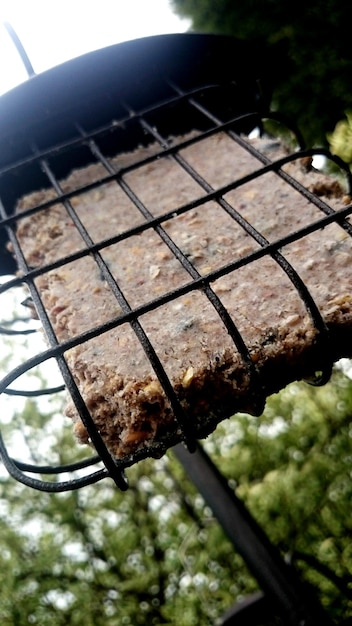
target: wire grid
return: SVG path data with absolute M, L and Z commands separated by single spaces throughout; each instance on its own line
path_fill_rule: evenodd
M 147 455 L 144 451 L 135 453 L 127 464 L 112 457 L 98 431 L 66 362 L 65 354 L 68 350 L 127 322 L 131 326 L 169 401 L 187 447 L 191 451 L 195 448 L 196 435 L 192 422 L 186 414 L 152 342 L 140 323 L 139 317 L 197 289 L 204 294 L 221 319 L 248 369 L 252 388 L 256 390 L 259 412 L 265 401 L 258 384 L 258 374 L 245 341 L 229 313 L 211 286 L 214 281 L 269 254 L 285 273 L 297 292 L 319 335 L 322 348 L 329 355 L 329 333 L 318 306 L 297 272 L 279 250 L 283 247 L 334 222 L 352 237 L 352 224 L 346 219 L 351 213 L 351 205 L 336 211 L 281 169 L 284 164 L 295 159 L 322 154 L 335 162 L 345 171 L 351 191 L 351 176 L 347 167 L 338 159 L 325 150 L 303 149 L 273 162 L 254 148 L 239 132 L 245 127 L 252 128 L 262 124 L 258 113 L 230 116 L 224 121 L 206 102 L 207 88 L 183 91 L 179 86 L 169 83 L 173 95 L 168 101 L 137 112 L 126 102 L 117 103 L 124 114 L 104 127 L 92 130 L 75 123 L 75 137 L 49 149 L 33 145 L 29 157 L 6 168 L 1 174 L 21 173 L 30 168 L 39 168 L 41 179 L 55 191 L 55 197 L 18 215 L 11 215 L 11 207 L 0 204 L 1 217 L 16 255 L 20 275 L 1 286 L 0 295 L 16 286 L 26 284 L 31 294 L 31 305 L 35 307 L 44 329 L 49 346 L 7 374 L 0 383 L 0 393 L 27 395 L 38 395 L 58 392 L 61 388 L 30 392 L 15 390 L 10 387 L 22 374 L 53 358 L 57 360 L 65 385 L 88 432 L 97 454 L 88 460 L 57 467 L 26 464 L 11 458 L 1 437 L 0 452 L 8 472 L 19 481 L 34 488 L 47 491 L 62 491 L 78 488 L 110 476 L 120 489 L 127 489 L 124 468 Z M 59 343 L 34 280 L 52 269 L 88 256 L 93 259 L 122 311 L 122 315 L 92 327 L 74 338 Z M 149 302 L 132 307 L 101 254 L 106 247 L 147 231 L 154 231 L 189 275 L 189 282 L 165 293 Z M 203 205 L 212 199 L 260 246 L 247 255 L 206 274 L 201 274 L 164 228 L 165 222 Z M 269 241 L 224 198 L 226 193 L 262 176 L 272 171 L 317 207 L 321 213 L 321 218 L 275 241 Z M 84 248 L 47 265 L 36 268 L 29 267 L 16 237 L 16 227 L 18 220 L 49 208 L 60 201 L 84 242 Z M 125 179 L 127 173 L 170 156 L 200 187 L 203 193 L 200 197 L 159 216 L 154 217 Z M 74 208 L 72 198 L 111 181 L 116 182 L 143 217 L 143 222 L 128 230 L 95 243 Z M 181 155 L 181 150 L 221 132 L 258 159 L 259 169 L 216 190 Z M 101 164 L 107 175 L 68 193 L 63 190 L 56 164 L 62 164 L 70 154 L 82 150 L 90 153 L 89 161 Z M 111 146 L 104 152 L 104 143 L 115 134 L 120 141 L 131 133 L 144 143 L 153 141 L 160 145 L 159 151 L 117 171 L 109 159 Z M 192 127 L 198 127 L 196 134 L 173 145 L 169 145 L 170 121 L 181 119 L 190 119 Z M 105 468 L 67 480 L 44 480 L 33 478 L 32 474 L 61 474 L 92 466 L 102 460 Z M 323 384 L 330 376 L 332 364 L 327 361 L 317 384 Z M 2 327 L 1 333 L 21 332 Z M 213 85 L 209 90 L 213 99 L 216 89 Z

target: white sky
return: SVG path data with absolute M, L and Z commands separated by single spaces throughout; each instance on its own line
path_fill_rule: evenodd
M 36 73 L 38 73 L 89 51 L 124 41 L 151 35 L 187 31 L 190 22 L 181 19 L 173 13 L 168 0 L 62 0 L 54 2 L 53 0 L 0 0 L 0 95 L 28 78 L 17 50 L 2 23 L 9 22 L 18 35 Z

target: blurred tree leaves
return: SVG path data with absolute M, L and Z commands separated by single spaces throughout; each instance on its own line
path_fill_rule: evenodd
M 0 466 L 0 622 L 7 626 L 41 625 L 136 626 L 144 624 L 192 626 L 196 624 L 213 624 L 234 602 L 257 589 L 257 584 L 230 543 L 200 495 L 187 478 L 182 467 L 170 451 L 163 459 L 142 462 L 127 471 L 130 489 L 121 493 L 109 479 L 77 491 L 51 494 L 33 490 L 15 481 Z M 274 543 L 297 565 L 305 579 L 318 588 L 322 600 L 336 620 L 347 618 L 352 613 L 352 525 L 350 513 L 352 490 L 352 379 L 339 365 L 326 387 L 314 388 L 302 383 L 293 384 L 269 399 L 265 412 L 260 418 L 240 414 L 222 423 L 204 443 L 206 449 Z M 38 464 L 64 464 L 89 456 L 91 452 L 74 441 L 69 420 L 62 415 L 63 394 L 28 399 L 9 397 L 2 402 L 1 429 L 13 457 Z M 13 344 L 3 341 L 2 368 L 13 360 Z M 34 372 L 30 382 L 36 389 L 45 385 L 44 372 Z
M 0 619 L 3 624 L 63 624 L 114 625 L 163 624 L 212 624 L 236 599 L 256 590 L 257 586 L 202 499 L 184 474 L 184 470 L 170 453 L 159 461 L 144 461 L 127 471 L 131 489 L 121 494 L 109 480 L 73 492 L 50 494 L 33 491 L 2 474 L 0 485 Z M 352 608 L 352 525 L 350 516 L 352 440 L 352 381 L 338 369 L 331 382 L 320 390 L 296 383 L 271 399 L 262 418 L 239 415 L 222 424 L 205 443 L 207 450 L 271 538 L 298 566 L 307 580 L 318 587 L 324 602 L 336 618 L 348 617 Z M 33 432 L 55 419 L 56 405 L 44 412 L 39 409 L 40 401 L 31 400 L 13 422 L 15 428 L 22 428 L 21 420 L 31 421 Z M 68 424 L 55 434 L 54 450 L 61 450 L 60 457 L 72 460 L 77 453 Z M 337 577 L 333 583 L 326 576 L 327 571 Z
M 192 19 L 194 31 L 221 33 L 250 41 L 262 41 L 263 46 L 274 47 L 269 69 L 275 80 L 273 107 L 297 122 L 308 144 L 326 145 L 326 134 L 332 131 L 338 121 L 342 119 L 345 111 L 352 108 L 352 52 L 349 32 L 352 19 L 352 3 L 335 0 L 314 0 L 310 2 L 297 1 L 290 6 L 278 0 L 251 0 L 247 2 L 232 0 L 221 0 L 217 2 L 210 0 L 172 0 L 173 9 L 181 15 Z M 241 63 L 241 59 L 236 59 L 236 63 Z

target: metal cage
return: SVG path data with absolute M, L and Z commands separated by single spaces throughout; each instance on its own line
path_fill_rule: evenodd
M 120 462 L 111 456 L 97 430 L 65 360 L 67 350 L 126 322 L 130 324 L 170 401 L 188 451 L 196 450 L 206 474 L 206 462 L 199 451 L 192 427 L 149 338 L 139 323 L 140 316 L 191 291 L 201 290 L 220 316 L 248 368 L 249 375 L 255 388 L 256 373 L 245 342 L 226 309 L 210 286 L 214 280 L 269 254 L 287 275 L 319 333 L 319 353 L 325 356 L 315 384 L 322 384 L 329 379 L 333 360 L 329 334 L 317 304 L 300 277 L 281 252 L 281 247 L 335 222 L 351 237 L 352 227 L 347 217 L 352 213 L 351 205 L 336 211 L 280 169 L 289 161 L 322 154 L 342 169 L 352 190 L 349 168 L 326 150 L 305 149 L 298 135 L 299 149 L 275 161 L 257 151 L 246 139 L 246 134 L 269 117 L 281 123 L 281 117 L 268 112 L 272 88 L 267 76 L 265 55 L 260 51 L 227 37 L 188 34 L 155 37 L 129 42 L 91 53 L 37 76 L 3 96 L 0 102 L 0 133 L 2 144 L 0 159 L 0 267 L 2 275 L 19 272 L 0 286 L 0 298 L 16 286 L 25 285 L 30 293 L 29 305 L 36 308 L 49 345 L 7 373 L 0 383 L 0 393 L 12 395 L 34 395 L 61 393 L 64 388 L 68 389 L 97 452 L 87 459 L 62 466 L 40 466 L 24 463 L 10 456 L 4 440 L 0 437 L 0 455 L 9 473 L 16 479 L 33 488 L 48 491 L 72 490 L 110 476 L 121 489 L 126 489 L 125 467 L 143 458 L 144 453 L 134 455 L 126 462 Z M 104 324 L 97 324 L 76 338 L 58 342 L 35 283 L 36 278 L 54 267 L 90 256 L 94 260 L 123 311 L 122 315 Z M 189 274 L 189 283 L 140 306 L 132 307 L 100 254 L 107 246 L 149 230 L 155 231 Z M 213 199 L 221 211 L 226 211 L 258 244 L 256 251 L 203 277 L 163 228 L 164 222 L 205 203 Z M 281 178 L 317 207 L 321 218 L 271 243 L 222 197 L 226 192 L 270 171 Z M 20 217 L 14 213 L 16 202 L 23 195 L 41 188 L 52 188 L 55 198 L 26 211 L 28 216 L 61 202 L 85 244 L 78 252 L 62 258 L 49 266 L 29 268 L 16 236 L 16 227 Z M 253 530 L 240 547 L 263 584 L 288 613 L 292 624 L 313 624 L 321 609 L 306 603 L 299 583 L 249 518 L 239 516 L 230 536 L 238 548 L 237 530 L 242 526 Z M 198 200 L 178 207 L 159 217 L 154 217 L 124 181 L 125 173 L 169 156 L 200 185 L 202 195 Z M 72 206 L 72 198 L 110 181 L 116 181 L 141 213 L 144 221 L 134 229 L 95 243 Z M 258 168 L 251 175 L 233 180 L 226 188 L 216 189 L 182 158 L 181 149 L 222 132 L 258 160 Z M 57 360 L 64 384 L 53 389 L 27 391 L 16 388 L 16 380 L 32 368 L 53 358 Z M 59 183 L 73 168 L 100 162 L 106 174 L 101 178 L 69 193 Z M 157 152 L 117 172 L 108 157 L 153 143 L 160 145 Z M 237 501 L 230 498 L 220 480 L 216 488 L 223 497 L 222 504 L 212 503 L 214 508 L 226 506 L 228 512 L 242 510 Z M 0 330 L 3 335 L 26 332 L 4 322 Z M 170 145 L 167 137 L 184 135 L 192 130 L 195 135 Z M 181 461 L 188 467 L 188 454 L 182 446 L 175 449 Z M 263 547 L 266 569 L 257 564 L 258 553 Z M 300 621 L 301 610 L 309 613 L 308 621 Z M 17 264 L 6 246 L 9 241 L 15 253 Z M 264 401 L 258 388 L 258 413 Z M 49 480 L 37 479 L 35 475 L 54 476 Z M 85 470 L 102 462 L 104 468 Z M 321 624 L 331 622 L 321 613 Z M 59 479 L 63 473 L 68 479 Z

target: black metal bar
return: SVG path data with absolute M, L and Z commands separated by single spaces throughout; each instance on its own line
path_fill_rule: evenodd
M 174 453 L 214 514 L 225 532 L 243 559 L 265 593 L 274 603 L 273 610 L 277 609 L 278 613 L 285 619 L 285 624 L 292 626 L 332 626 L 333 622 L 323 609 L 317 599 L 313 595 L 311 589 L 306 587 L 292 567 L 285 562 L 277 548 L 272 544 L 267 536 L 229 486 L 224 477 L 202 447 L 198 445 L 195 453 L 190 454 L 181 444 L 173 448 Z

